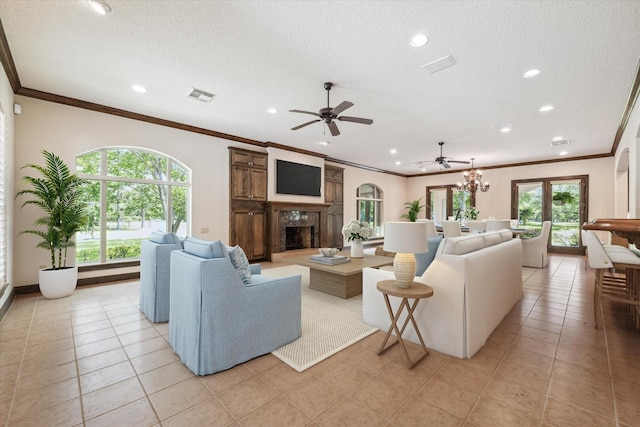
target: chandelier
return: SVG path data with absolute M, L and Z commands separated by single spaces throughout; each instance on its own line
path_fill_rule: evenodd
M 457 189 L 460 191 L 465 191 L 471 193 L 473 196 L 477 190 L 484 192 L 488 191 L 490 187 L 490 183 L 482 183 L 482 172 L 479 170 L 474 170 L 473 165 L 474 158 L 471 158 L 471 170 L 463 174 L 464 179 L 464 183 L 457 183 Z

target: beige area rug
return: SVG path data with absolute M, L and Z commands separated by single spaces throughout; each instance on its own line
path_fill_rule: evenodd
M 379 330 L 364 323 L 362 319 L 362 296 L 358 295 L 349 299 L 344 299 L 317 291 L 309 289 L 309 268 L 301 266 L 294 265 L 263 270 L 262 275 L 275 278 L 296 274 L 302 274 L 302 335 L 299 339 L 276 350 L 272 354 L 299 372 L 303 371 L 371 334 Z

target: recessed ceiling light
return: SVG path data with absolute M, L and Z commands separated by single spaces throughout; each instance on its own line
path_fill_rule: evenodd
M 326 146 L 330 145 L 330 142 L 326 141 L 319 141 L 318 144 L 321 145 Z
M 396 161 L 395 164 L 395 165 L 399 165 L 402 163 L 400 161 Z
M 101 15 L 111 14 L 112 10 L 111 6 L 105 1 L 103 0 L 87 0 L 87 2 L 92 9 L 97 13 Z
M 531 78 L 536 76 L 540 74 L 541 72 L 541 70 L 537 69 L 531 69 L 524 73 L 523 76 L 525 78 Z
M 144 86 L 136 84 L 132 86 L 132 90 L 139 93 L 147 93 L 147 89 Z
M 428 41 L 428 39 L 426 35 L 422 34 L 417 34 L 412 37 L 410 44 L 414 47 L 421 47 L 425 45 Z
M 554 106 L 550 105 L 546 105 L 539 108 L 540 113 L 541 112 L 546 112 L 550 111 L 554 109 Z
M 390 149 L 389 152 L 391 154 L 396 154 L 397 152 L 397 150 L 395 149 Z
M 553 138 L 552 141 L 559 141 L 563 140 L 563 137 L 561 136 L 557 136 Z
M 420 170 L 423 172 L 427 171 L 426 170 L 426 168 L 421 168 Z
M 268 108 L 267 112 L 271 114 L 277 114 L 278 112 L 279 111 L 275 108 Z
M 567 151 L 563 151 L 559 153 L 559 155 L 564 156 L 568 154 L 568 153 Z
M 505 133 L 507 133 L 511 131 L 512 129 L 511 127 L 505 126 L 500 129 L 500 132 Z

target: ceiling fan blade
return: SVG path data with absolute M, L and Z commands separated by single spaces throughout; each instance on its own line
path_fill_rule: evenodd
M 414 166 L 421 168 L 430 165 L 438 163 L 434 161 L 416 161 L 418 162 L 410 163 Z
M 337 115 L 344 111 L 345 110 L 353 106 L 354 104 L 348 101 L 343 101 L 342 103 L 335 107 L 331 110 L 331 113 Z
M 471 163 L 468 161 L 461 161 L 451 160 L 447 160 L 448 163 L 454 163 L 467 164 Z
M 444 161 L 440 164 L 446 169 L 452 168 L 451 167 L 451 165 L 447 162 L 449 161 L 443 160 Z
M 357 123 L 370 125 L 373 123 L 373 119 L 368 119 L 355 117 L 343 116 L 339 116 L 341 117 L 337 117 L 337 120 Z
M 307 114 L 315 115 L 316 116 L 321 117 L 321 115 L 319 113 L 306 111 L 300 110 L 289 110 L 289 112 L 291 112 Z
M 316 119 L 300 125 L 293 128 L 290 130 L 297 130 L 313 123 L 321 121 L 320 119 Z
M 337 126 L 335 122 L 331 121 L 332 122 L 328 122 L 327 124 L 332 135 L 332 136 L 336 136 L 340 135 L 340 133 Z

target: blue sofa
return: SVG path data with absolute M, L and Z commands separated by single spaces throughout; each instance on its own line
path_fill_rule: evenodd
M 260 275 L 260 265 L 250 266 L 251 274 L 245 283 L 229 255 L 229 249 L 219 241 L 211 242 L 190 238 L 184 241 L 184 250 L 171 253 L 170 284 L 170 308 L 169 341 L 174 351 L 191 371 L 198 375 L 206 375 L 227 369 L 261 355 L 269 353 L 301 336 L 301 276 L 297 275 L 276 279 L 271 279 Z
M 140 309 L 150 321 L 156 323 L 169 321 L 170 287 L 169 283 L 170 255 L 172 251 L 183 249 L 179 237 L 172 233 L 166 233 L 157 231 L 152 233 L 150 240 L 141 242 L 140 277 Z

